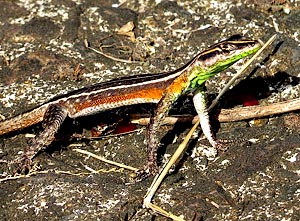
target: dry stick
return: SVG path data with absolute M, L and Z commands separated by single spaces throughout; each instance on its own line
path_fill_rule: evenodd
M 185 149 L 192 135 L 201 121 L 198 120 L 189 132 L 182 143 L 179 146 L 169 161 L 164 167 L 160 174 L 156 175 L 144 199 L 143 206 L 147 208 L 150 208 L 154 211 L 159 213 L 163 215 L 165 215 L 164 210 L 160 209 L 160 207 L 156 206 L 153 207 L 153 205 L 151 202 L 152 198 L 160 185 L 162 181 L 167 174 L 173 163 L 177 161 L 177 160 Z M 267 42 L 253 57 L 255 58 L 269 45 L 273 42 L 276 36 L 277 35 L 273 35 Z M 247 62 L 243 67 L 236 75 L 240 75 L 246 68 L 251 63 Z M 213 104 L 212 103 L 208 109 L 209 110 L 210 110 L 215 106 L 218 99 L 219 99 L 219 95 L 218 97 Z M 233 84 L 233 81 L 231 81 L 224 87 L 229 88 L 229 83 Z M 250 59 L 252 63 L 254 59 Z M 220 93 L 224 93 L 223 89 Z M 168 215 L 169 213 L 165 214 Z
M 293 111 L 298 110 L 300 109 L 300 98 L 290 100 L 281 102 L 279 102 L 263 106 L 258 106 L 240 107 L 232 109 L 226 110 L 221 110 L 221 112 L 219 116 L 218 115 L 218 120 L 221 122 L 236 121 L 254 118 L 259 118 L 261 117 L 273 115 L 280 114 Z
M 184 140 L 179 146 L 169 161 L 164 167 L 160 174 L 157 174 L 154 179 L 144 199 L 143 205 L 144 207 L 152 209 L 153 211 L 157 213 L 165 216 L 171 218 L 171 216 L 167 216 L 171 214 L 171 213 L 165 211 L 159 207 L 151 203 L 152 198 L 164 178 L 173 164 L 180 156 L 184 150 L 193 134 L 200 122 L 201 121 L 197 121 L 187 135 Z M 172 214 L 172 220 L 177 220 L 173 218 L 177 217 L 179 221 L 181 218 L 176 216 Z
M 156 213 L 169 218 L 176 221 L 185 221 L 184 219 L 164 210 L 158 206 L 149 202 L 148 204 L 148 208 L 151 208 L 155 213 L 156 211 Z
M 80 153 L 85 154 L 92 157 L 104 162 L 126 169 L 131 170 L 135 172 L 137 172 L 139 169 L 129 166 L 119 163 L 109 160 L 106 159 L 102 157 L 87 151 L 79 149 L 73 149 L 73 151 L 76 151 Z
M 63 174 L 77 176 L 86 175 L 90 175 L 91 173 L 92 172 L 87 172 L 73 173 L 69 171 L 51 170 L 43 170 L 41 171 L 37 171 L 29 172 L 28 174 L 24 175 L 8 176 L 0 179 L 0 183 L 6 181 L 10 180 L 14 180 L 18 179 L 31 177 L 31 176 L 39 174 L 55 173 L 56 174 Z M 119 172 L 120 170 L 113 169 L 107 170 L 100 169 L 100 170 L 95 171 L 93 172 L 100 173 L 100 172 L 102 173 Z
M 276 115 L 298 110 L 300 109 L 300 98 L 292 99 L 291 100 L 274 103 L 262 106 L 256 106 L 238 107 L 230 109 L 222 109 L 217 118 L 219 122 L 230 122 L 244 120 L 248 119 L 259 118 L 272 115 Z M 194 117 L 190 115 L 191 116 L 184 116 L 176 117 L 174 116 L 166 117 L 162 123 L 163 124 L 167 124 L 172 125 L 178 122 L 191 122 L 191 120 L 193 124 L 200 118 L 197 116 Z M 132 123 L 143 125 L 147 125 L 151 118 L 145 118 L 141 117 L 141 118 L 131 120 Z
M 126 60 L 114 57 L 110 55 L 104 53 L 89 46 L 89 45 L 86 39 L 84 41 L 85 47 L 86 47 L 91 50 L 105 57 L 115 61 L 126 63 L 132 63 L 130 64 L 134 63 L 139 64 L 143 62 L 135 61 Z
M 173 125 L 179 122 L 191 122 L 191 120 L 193 124 L 198 120 L 197 116 L 187 115 L 185 115 L 177 116 L 174 115 L 172 116 L 165 117 L 161 124 L 162 125 Z M 150 115 L 145 115 L 141 114 L 139 115 L 131 115 L 130 117 L 130 121 L 131 123 L 145 126 L 149 124 L 150 122 L 150 117 L 145 117 Z

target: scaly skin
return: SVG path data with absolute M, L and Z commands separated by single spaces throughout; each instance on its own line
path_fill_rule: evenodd
M 157 134 L 162 121 L 167 114 L 173 103 L 183 94 L 190 92 L 194 93 L 194 104 L 200 119 L 202 119 L 201 125 L 204 133 L 210 142 L 212 146 L 216 147 L 218 143 L 213 134 L 210 127 L 208 116 L 205 106 L 205 98 L 203 88 L 204 82 L 218 73 L 224 70 L 237 61 L 249 55 L 254 53 L 259 49 L 260 45 L 257 41 L 247 40 L 237 38 L 223 41 L 196 55 L 192 60 L 182 67 L 172 72 L 150 75 L 142 75 L 101 83 L 65 94 L 57 97 L 42 105 L 22 114 L 4 121 L 0 122 L 0 135 L 25 128 L 42 121 L 44 129 L 37 137 L 33 139 L 32 145 L 25 148 L 23 156 L 11 163 L 24 164 L 27 168 L 36 154 L 51 143 L 54 139 L 56 133 L 64 121 L 66 117 L 74 118 L 82 116 L 94 114 L 102 111 L 129 105 L 147 103 L 157 103 L 157 107 L 151 119 L 147 135 L 148 145 L 148 161 L 145 170 L 151 174 L 157 173 L 157 149 L 159 144 L 159 140 Z M 21 165 L 21 170 L 25 166 Z

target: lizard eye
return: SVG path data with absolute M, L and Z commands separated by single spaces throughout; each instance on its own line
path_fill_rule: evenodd
M 222 45 L 220 46 L 222 47 L 220 47 L 223 52 L 230 52 L 231 50 L 231 49 L 230 45 L 226 44 Z

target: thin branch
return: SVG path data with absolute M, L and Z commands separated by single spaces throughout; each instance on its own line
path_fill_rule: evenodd
M 126 63 L 136 64 L 140 64 L 144 62 L 135 61 L 133 61 L 117 58 L 112 56 L 104 53 L 105 52 L 102 52 L 91 47 L 89 45 L 86 39 L 84 41 L 85 47 L 86 47 L 91 50 L 105 57 L 115 61 Z
M 72 150 L 80 153 L 85 154 L 89 156 L 97 159 L 106 163 L 117 166 L 121 168 L 122 168 L 136 172 L 138 171 L 138 169 L 133 167 L 129 166 L 119 163 L 106 159 L 105 158 L 92 153 L 81 149 L 74 149 Z
M 232 109 L 223 109 L 217 119 L 221 122 L 236 121 L 255 118 L 259 118 L 272 115 L 276 115 L 284 113 L 293 111 L 298 110 L 300 109 L 300 98 L 285 101 L 271 104 L 263 106 L 256 106 L 240 107 Z
M 272 115 L 277 115 L 298 110 L 300 110 L 300 98 L 296 98 L 291 100 L 279 102 L 267 105 L 261 106 L 258 105 L 256 106 L 238 107 L 230 109 L 222 109 L 217 117 L 219 122 L 228 122 L 244 120 L 264 117 Z M 162 124 L 166 124 L 173 125 L 178 122 L 192 122 L 193 124 L 198 120 L 198 116 L 192 117 L 194 116 L 171 116 L 165 118 Z M 135 118 L 130 122 L 142 125 L 148 125 L 150 118 L 148 117 L 143 117 L 139 118 Z

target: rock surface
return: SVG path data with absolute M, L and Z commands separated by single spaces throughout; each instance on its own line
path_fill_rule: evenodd
M 136 1 L 98 0 L 94 1 L 68 0 L 46 0 L 42 1 L 21 0 L 17 1 L 0 1 L 0 114 L 8 118 L 34 107 L 57 95 L 95 83 L 127 76 L 146 73 L 157 73 L 177 68 L 184 64 L 198 52 L 213 44 L 234 34 L 243 34 L 249 38 L 265 40 L 277 33 L 276 42 L 261 56 L 259 68 L 225 95 L 221 107 L 240 105 L 250 93 L 261 105 L 299 97 L 300 43 L 300 3 L 296 1 L 214 1 L 210 0 L 174 1 Z M 259 120 L 220 124 L 217 136 L 221 138 L 242 138 L 253 142 L 232 144 L 225 153 L 219 153 L 217 157 L 209 158 L 204 153 L 210 151 L 207 141 L 195 138 L 173 173 L 166 178 L 152 201 L 166 210 L 187 220 L 300 220 L 300 165 L 299 112 L 294 112 Z M 142 208 L 143 197 L 151 183 L 151 178 L 139 183 L 131 183 L 130 172 L 124 171 L 73 151 L 74 148 L 80 148 L 139 169 L 146 163 L 146 152 L 144 143 L 145 131 L 100 139 L 83 139 L 91 130 L 98 118 L 106 118 L 110 112 L 96 116 L 67 121 L 60 131 L 58 139 L 46 151 L 39 154 L 34 161 L 39 167 L 33 176 L 0 181 L 0 220 L 167 220 L 167 218 L 153 213 L 149 210 Z M 38 125 L 0 139 L 1 178 L 8 176 L 7 165 L 3 162 L 13 159 L 19 155 L 30 138 L 24 137 L 26 133 L 36 134 L 42 125 Z M 168 157 L 173 153 L 191 125 L 180 125 L 175 127 L 163 126 L 161 136 L 168 146 L 160 152 Z M 235 70 L 231 69 L 207 82 L 208 95 L 215 96 Z M 100 55 L 85 47 L 85 42 L 106 54 L 116 58 L 139 63 L 123 63 Z M 133 23 L 134 28 L 126 33 L 117 33 L 128 22 Z M 100 173 L 94 173 L 86 168 L 92 168 Z M 177 142 L 170 144 L 178 134 Z M 174 113 L 182 111 L 175 107 Z M 239 69 L 240 63 L 234 67 Z M 165 135 L 166 130 L 172 131 Z

